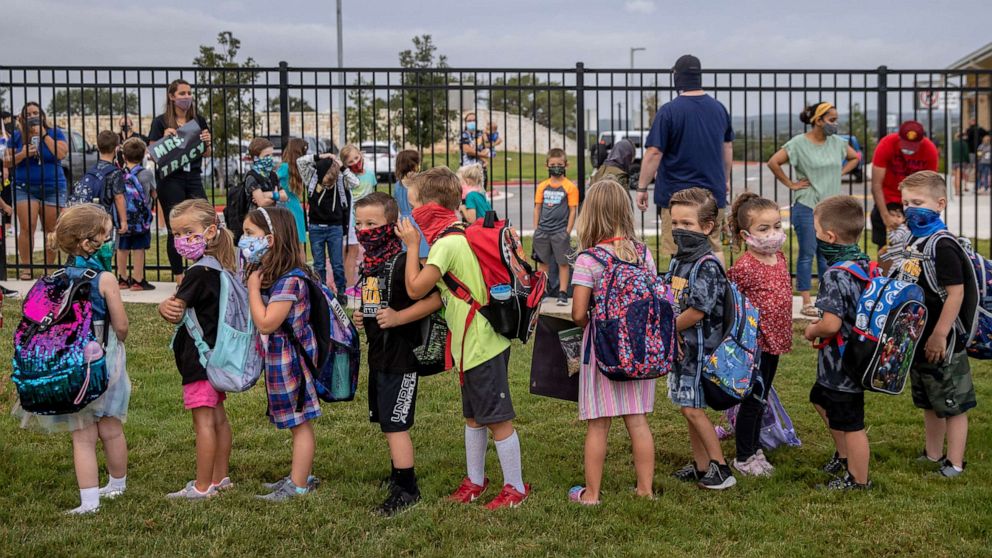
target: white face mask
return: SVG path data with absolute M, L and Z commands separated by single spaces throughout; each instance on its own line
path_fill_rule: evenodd
M 901 153 L 902 151 L 903 155 L 910 156 L 914 155 L 917 152 L 914 150 L 901 149 Z

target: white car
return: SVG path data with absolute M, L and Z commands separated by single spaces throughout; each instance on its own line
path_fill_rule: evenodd
M 395 160 L 399 150 L 398 145 L 394 142 L 363 142 L 359 145 L 364 155 L 364 163 L 366 169 L 373 169 L 379 182 L 391 182 L 394 180 Z

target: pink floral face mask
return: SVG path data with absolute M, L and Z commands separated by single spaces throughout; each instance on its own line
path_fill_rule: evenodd
M 206 245 L 206 240 L 203 234 L 192 234 L 186 237 L 174 236 L 174 245 L 178 254 L 184 258 L 196 261 L 204 256 Z
M 759 254 L 766 255 L 771 255 L 777 253 L 785 243 L 786 235 L 784 231 L 779 230 L 772 232 L 766 236 L 756 236 L 746 232 L 745 242 L 750 249 Z

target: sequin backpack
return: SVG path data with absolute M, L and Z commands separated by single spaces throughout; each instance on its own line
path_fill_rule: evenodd
M 107 390 L 108 378 L 104 353 L 108 323 L 104 328 L 104 340 L 98 340 L 94 328 L 94 314 L 91 296 L 98 273 L 94 270 L 68 267 L 38 280 L 25 297 L 21 320 L 14 334 L 14 346 L 12 380 L 16 387 L 21 407 L 26 411 L 42 415 L 59 415 L 77 412 L 102 395 Z

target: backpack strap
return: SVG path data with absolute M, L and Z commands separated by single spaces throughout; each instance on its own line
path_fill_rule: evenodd
M 388 260 L 387 261 L 384 268 L 386 280 L 386 294 L 385 301 L 388 307 L 391 305 L 393 291 L 391 283 L 396 264 L 399 258 L 404 252 L 397 254 Z M 380 291 L 383 289 L 380 285 Z
M 726 275 L 720 262 L 713 253 L 708 253 L 695 262 L 691 268 L 688 283 L 689 290 L 695 284 L 699 270 L 705 262 L 712 261 L 716 263 L 721 273 L 726 280 Z M 694 327 L 700 331 L 700 338 L 704 317 L 703 320 L 699 320 Z M 674 262 L 677 261 L 673 259 L 672 269 L 674 270 Z
M 183 319 L 177 326 L 177 328 L 185 326 L 187 331 L 194 343 L 200 358 L 200 363 L 205 369 L 207 364 L 207 353 L 212 349 L 206 342 L 203 336 L 203 329 L 199 322 L 194 309 L 187 307 L 184 313 Z M 225 270 L 217 259 L 212 256 L 205 256 L 191 265 L 190 264 L 189 269 L 196 267 L 202 267 L 215 270 L 220 273 L 220 281 L 225 281 L 223 274 Z M 226 297 L 221 296 L 220 303 L 218 310 L 218 321 L 223 321 L 226 308 Z
M 848 273 L 867 286 L 872 279 L 882 276 L 876 261 L 870 261 L 868 270 L 866 270 L 855 261 L 844 261 L 828 268 L 828 270 L 835 269 Z M 842 347 L 845 343 L 845 340 L 839 331 L 835 335 L 827 339 L 823 339 L 818 343 L 814 343 L 813 347 L 817 349 L 825 348 L 833 342 L 837 343 L 838 347 Z
M 943 239 L 951 239 L 956 245 L 960 247 L 957 237 L 945 229 L 932 234 L 923 244 L 922 251 L 923 255 L 922 268 L 928 283 L 937 294 L 942 302 L 946 300 L 947 296 L 947 291 L 938 284 L 936 270 L 936 251 L 938 242 Z M 967 260 L 967 255 L 962 248 L 962 252 Z

